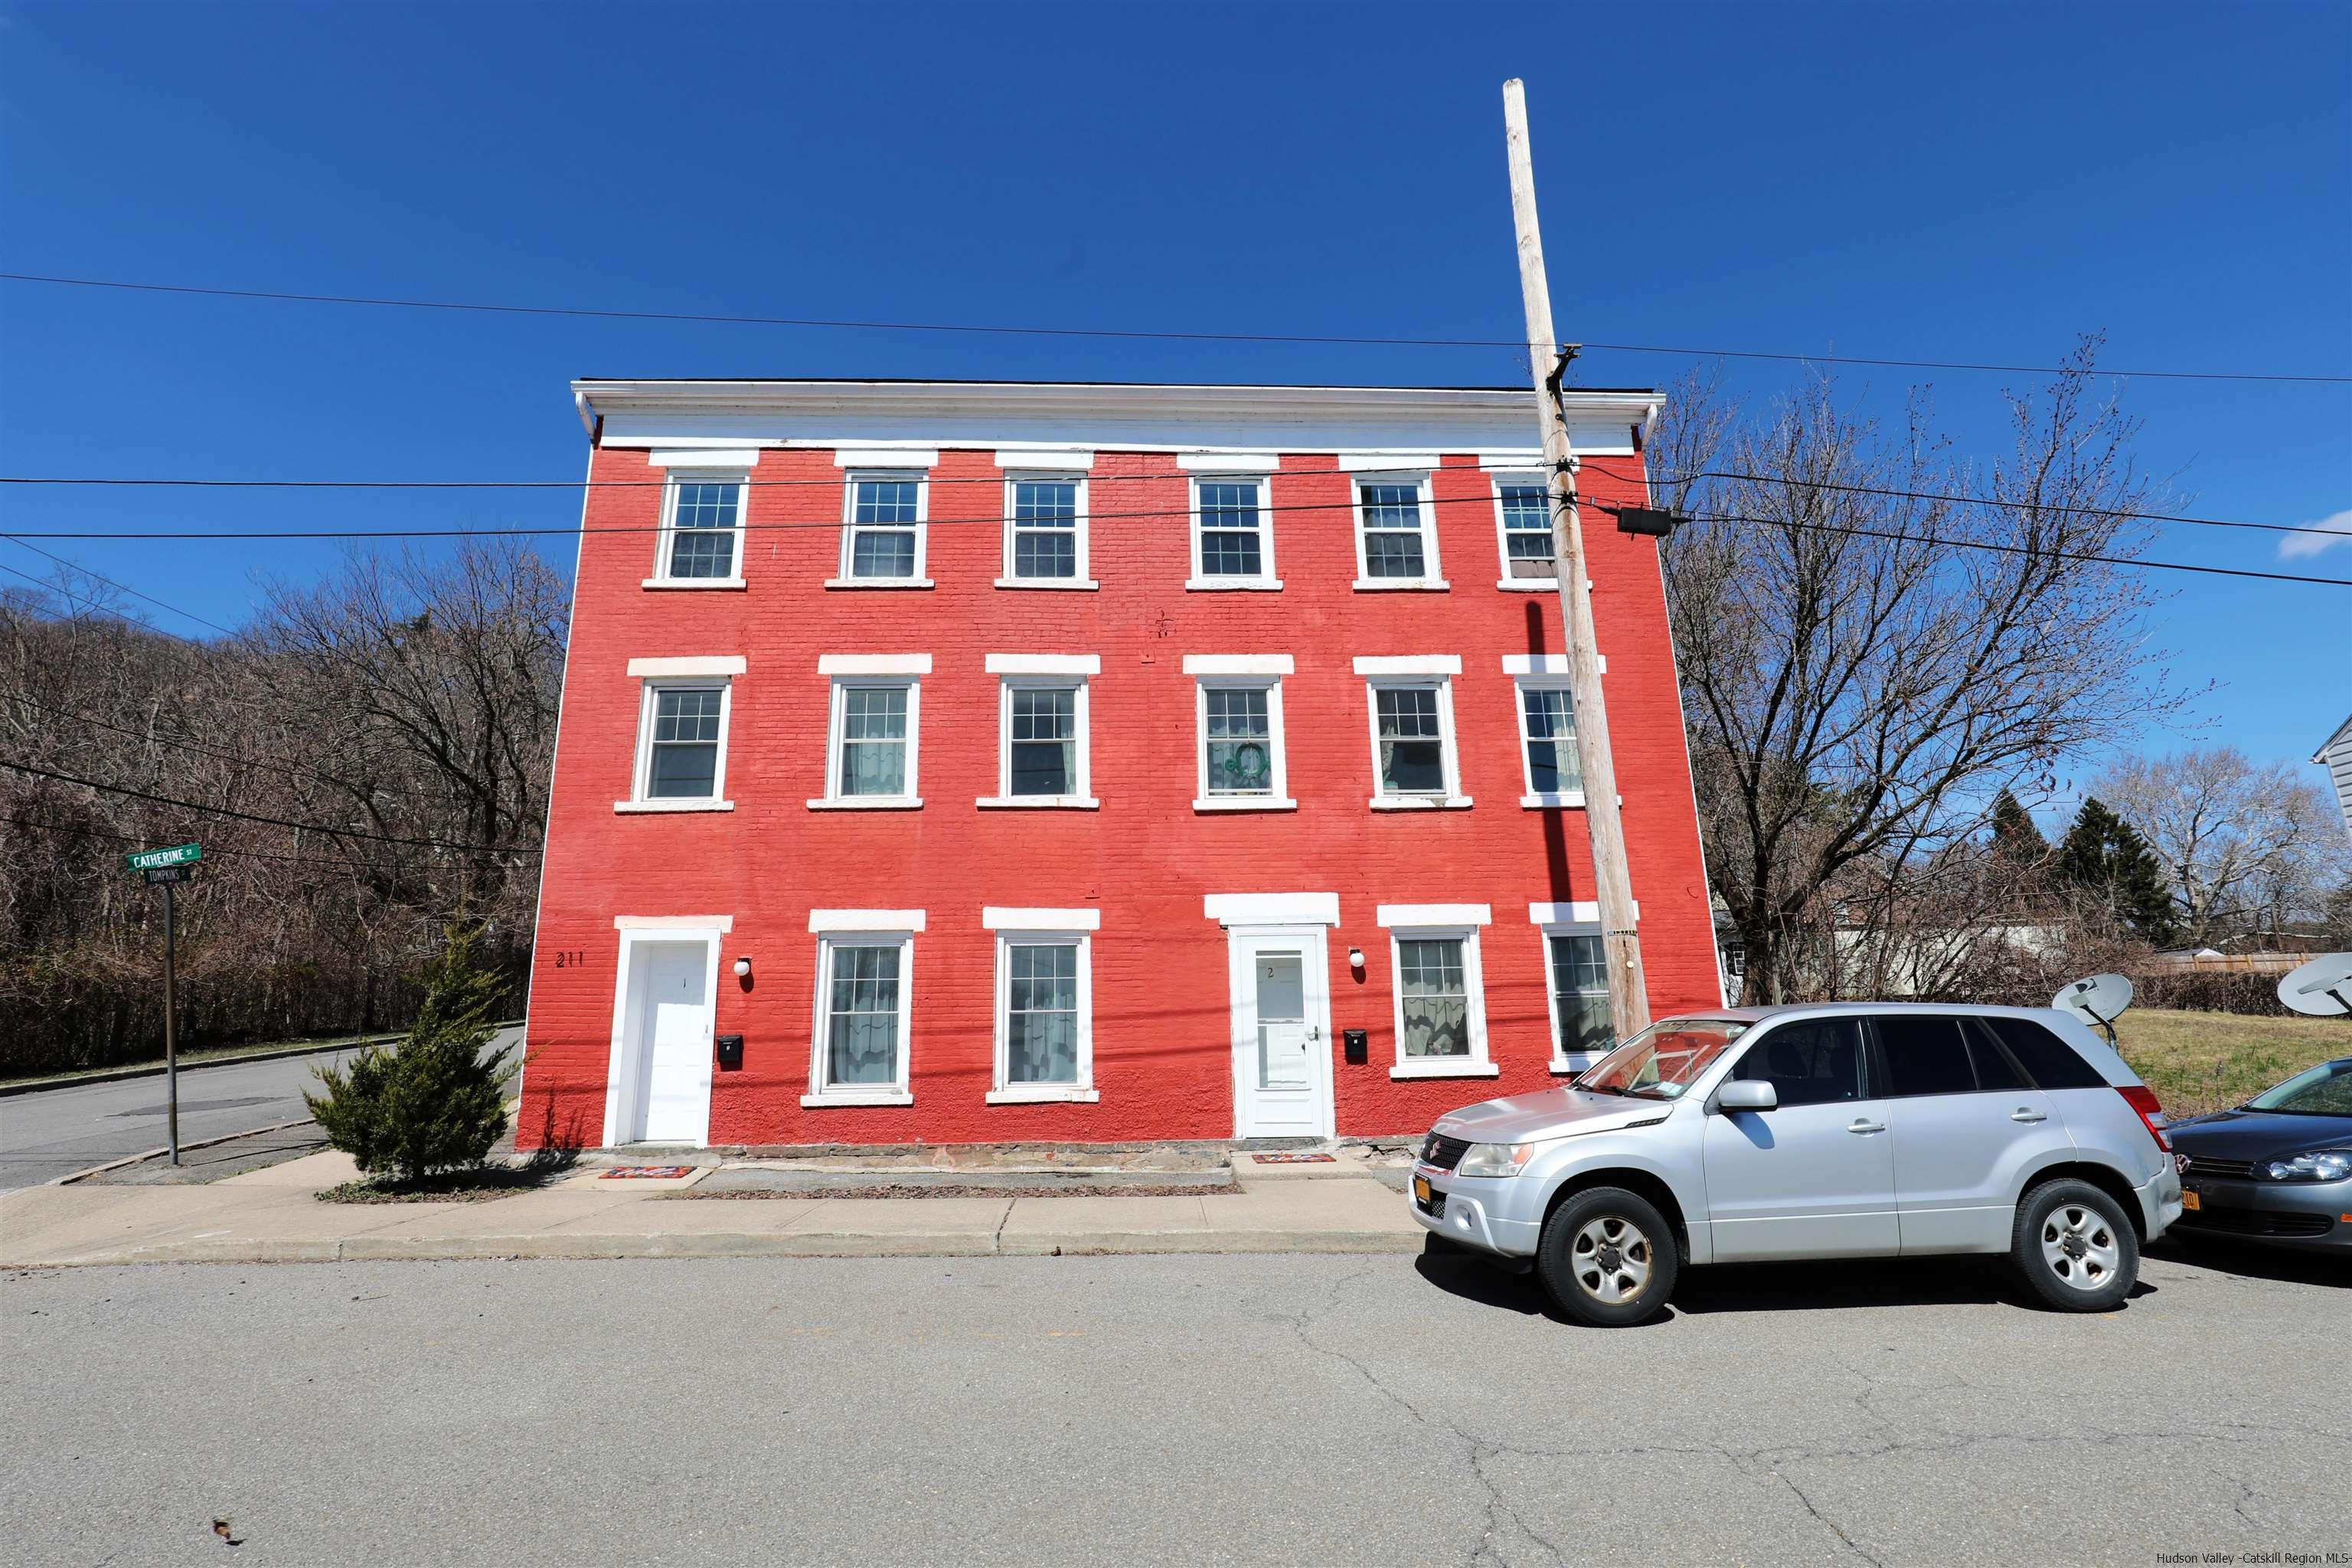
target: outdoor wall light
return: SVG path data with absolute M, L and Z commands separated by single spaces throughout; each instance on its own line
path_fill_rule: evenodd
M 1348 953 L 1348 960 L 1350 969 L 1360 971 L 1363 969 L 1366 962 L 1364 953 L 1360 948 L 1351 947 Z
M 732 968 L 733 973 L 740 978 L 748 977 L 751 972 L 751 963 L 748 956 L 739 956 L 734 962 Z

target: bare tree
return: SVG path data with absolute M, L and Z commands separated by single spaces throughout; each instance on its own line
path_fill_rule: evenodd
M 2133 759 L 2112 767 L 2098 783 L 2097 793 L 2150 843 L 2165 869 L 2182 931 L 2189 942 L 2203 946 L 2235 935 L 2278 931 L 2297 922 L 2325 922 L 2329 895 L 2352 871 L 2334 804 L 2321 790 L 2282 763 L 2256 764 L 2233 747 L 2188 750 L 2171 757 Z
M 1884 920 L 1943 900 L 1911 896 L 1906 879 L 1949 865 L 1955 847 L 1980 830 L 2000 789 L 2032 802 L 2050 793 L 2057 766 L 2111 734 L 2117 713 L 2158 714 L 2177 705 L 2143 629 L 2155 596 L 2124 562 L 2144 549 L 2149 487 L 2132 459 L 2136 424 L 2096 393 L 2094 341 L 2084 341 L 2047 389 L 2011 398 L 2011 449 L 1982 468 L 1951 459 L 1917 399 L 1893 433 L 1844 410 L 1828 380 L 1816 380 L 1751 421 L 1699 384 L 1686 387 L 1651 456 L 1664 502 L 1697 519 L 1670 540 L 1664 557 L 1710 872 L 1747 948 L 1746 996 L 1762 1002 L 1838 988 L 1832 931 L 1856 878 L 1870 880 Z

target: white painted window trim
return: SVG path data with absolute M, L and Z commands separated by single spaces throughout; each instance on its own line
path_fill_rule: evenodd
M 1502 673 L 1516 677 L 1534 675 L 1567 677 L 1570 673 L 1569 660 L 1565 653 L 1513 653 L 1501 656 Z M 1596 664 L 1601 673 L 1606 673 L 1607 668 L 1605 655 L 1595 655 Z
M 1099 668 L 1099 656 L 1035 656 L 988 655 L 987 670 L 999 676 L 998 767 L 996 794 L 977 798 L 976 806 L 991 809 L 1099 809 L 1100 802 L 1092 795 L 1090 760 L 1090 677 Z M 1050 796 L 1013 796 L 1010 791 L 1010 766 L 1012 694 L 1017 689 L 1073 689 L 1075 794 Z
M 1276 592 L 1284 586 L 1276 568 L 1274 517 L 1271 509 L 1271 489 L 1269 473 L 1230 469 L 1193 471 L 1189 479 L 1191 565 L 1185 590 L 1195 592 L 1244 591 Z M 1261 570 L 1256 576 L 1224 575 L 1210 576 L 1203 570 L 1203 527 L 1201 489 L 1203 483 L 1241 482 L 1255 484 L 1258 493 L 1257 510 Z
M 1052 475 L 1068 472 L 1082 476 L 1093 468 L 1097 453 L 1091 448 L 1050 446 L 1046 447 L 997 449 L 994 454 L 995 466 L 1008 473 L 1017 470 L 1023 471 L 1025 477 L 1034 477 L 1040 471 Z
M 982 925 L 995 933 L 992 1089 L 983 1096 L 986 1104 L 1093 1103 L 1100 1100 L 1093 1077 L 1091 953 L 1093 933 L 1099 924 L 1099 910 L 1069 910 L 984 909 Z M 1009 950 L 1015 945 L 1066 945 L 1076 949 L 1076 1081 L 1066 1084 L 1015 1084 L 1009 1081 Z
M 1505 669 L 1512 675 L 1513 723 L 1522 771 L 1523 792 L 1519 803 L 1525 810 L 1581 809 L 1587 805 L 1584 790 L 1538 792 L 1534 784 L 1525 694 L 1529 689 L 1570 691 L 1573 710 L 1572 687 L 1565 673 L 1528 673 L 1525 667 L 1532 661 L 1540 662 L 1548 657 L 1520 655 L 1504 657 Z M 1524 668 L 1515 671 L 1510 668 L 1516 659 Z
M 1394 1061 L 1388 1075 L 1393 1079 L 1452 1078 L 1488 1078 L 1499 1076 L 1499 1066 L 1491 1060 L 1487 1034 L 1479 932 L 1481 922 L 1390 926 L 1390 963 Z M 1404 1053 L 1401 942 L 1409 940 L 1461 940 L 1465 992 L 1465 1030 L 1470 1048 L 1467 1058 L 1407 1058 Z M 1487 906 L 1424 906 L 1441 909 L 1484 909 Z M 1392 906 L 1408 910 L 1416 906 Z
M 755 468 L 761 460 L 761 449 L 758 447 L 713 447 L 697 448 L 655 448 L 646 452 L 650 467 L 726 471 Z
M 640 658 L 628 659 L 626 672 L 631 678 L 698 678 L 739 676 L 747 672 L 748 663 L 744 656 L 717 656 L 713 657 Z
M 836 447 L 834 451 L 836 466 L 845 469 L 928 470 L 937 466 L 939 458 L 938 449 L 909 447 Z
M 997 653 L 984 656 L 984 671 L 989 674 L 1007 676 L 1092 677 L 1100 674 L 1101 661 L 1098 654 L 1066 655 Z
M 1557 591 L 1559 586 L 1555 555 L 1555 574 L 1549 577 L 1518 578 L 1510 575 L 1511 558 L 1508 550 L 1509 532 L 1506 523 L 1503 492 L 1506 486 L 1546 485 L 1545 477 L 1539 466 L 1534 468 L 1498 468 L 1482 462 L 1488 474 L 1493 503 L 1499 561 L 1497 588 L 1506 591 Z
M 1416 463 L 1395 468 L 1350 469 L 1351 511 L 1358 573 L 1352 587 L 1359 592 L 1410 591 L 1447 591 L 1451 584 L 1444 579 L 1438 550 L 1438 534 L 1432 497 L 1431 474 L 1438 465 L 1433 456 L 1424 467 Z M 1412 484 L 1416 486 L 1424 570 L 1420 578 L 1373 578 L 1369 574 L 1362 490 L 1366 484 Z M 1342 468 L 1348 468 L 1348 458 L 1341 456 Z
M 1459 770 L 1460 760 L 1451 690 L 1452 672 L 1442 668 L 1449 659 L 1456 671 L 1460 662 L 1455 656 L 1428 656 L 1420 659 L 1358 658 L 1357 668 L 1365 679 L 1367 721 L 1373 791 L 1368 802 L 1370 810 L 1385 811 L 1465 809 L 1473 806 L 1473 799 L 1463 793 Z M 1437 696 L 1444 792 L 1442 795 L 1386 795 L 1381 792 L 1377 696 L 1382 689 L 1433 689 Z M 1390 673 L 1382 666 L 1413 666 L 1412 672 Z
M 818 933 L 808 1093 L 800 1097 L 803 1108 L 908 1105 L 915 1100 L 910 1089 L 912 959 L 913 938 L 922 928 L 922 911 L 811 911 L 812 931 Z M 898 995 L 898 1054 L 895 1081 L 889 1086 L 828 1087 L 825 1079 L 833 967 L 837 948 L 895 945 L 900 948 Z M 915 915 L 912 923 L 891 922 L 865 928 L 817 923 L 819 915 Z
M 1376 906 L 1376 924 L 1381 928 L 1482 926 L 1492 923 L 1491 905 L 1484 903 L 1460 903 L 1456 904 L 1386 904 Z
M 1194 677 L 1196 794 L 1192 805 L 1196 813 L 1287 812 L 1298 809 L 1298 802 L 1291 795 L 1287 773 L 1287 750 L 1281 679 L 1291 672 L 1293 659 L 1287 655 L 1225 656 L 1187 655 L 1183 660 L 1185 674 Z M 1213 795 L 1209 788 L 1207 767 L 1206 695 L 1212 687 L 1231 689 L 1262 689 L 1266 691 L 1272 795 Z
M 1239 927 L 1276 927 L 1308 924 L 1336 927 L 1339 922 L 1339 905 L 1337 892 L 1309 892 L 1206 894 L 1203 899 L 1203 916 L 1230 930 Z
M 1281 470 L 1281 455 L 1276 451 L 1216 451 L 1196 450 L 1177 453 L 1179 467 L 1189 472 L 1213 476 L 1231 475 L 1261 477 Z
M 887 656 L 821 656 L 820 670 L 830 678 L 823 795 L 805 803 L 811 810 L 914 810 L 922 807 L 919 773 L 921 677 L 929 671 L 929 655 Z M 853 687 L 864 689 L 898 687 L 907 693 L 904 773 L 905 789 L 893 795 L 847 795 L 841 793 L 846 689 Z
M 1034 589 L 1069 591 L 1098 591 L 1100 584 L 1092 577 L 1089 549 L 1089 490 L 1087 475 L 1083 468 L 1056 466 L 1032 469 L 1009 470 L 1004 473 L 1003 535 L 999 575 L 993 585 L 1001 589 Z M 1026 578 L 1014 575 L 1015 539 L 1014 499 L 1018 483 L 1075 481 L 1075 576 L 1071 578 Z
M 811 909 L 808 930 L 814 934 L 842 932 L 904 931 L 920 934 L 927 929 L 927 910 L 853 909 Z
M 658 931 L 710 931 L 723 935 L 731 933 L 732 915 L 645 916 L 616 915 L 612 918 L 615 931 L 645 930 Z
M 628 796 L 614 803 L 615 814 L 653 814 L 691 812 L 731 812 L 735 806 L 726 795 L 726 776 L 732 705 L 733 675 L 740 670 L 742 659 L 646 659 L 630 661 L 631 674 L 638 674 L 640 666 L 734 666 L 732 672 L 688 673 L 649 672 L 640 677 L 640 702 Z M 713 790 L 710 797 L 649 797 L 647 790 L 652 752 L 655 708 L 659 691 L 674 688 L 703 689 L 716 684 L 721 697 L 714 766 Z
M 1441 467 L 1441 455 L 1433 451 L 1406 450 L 1360 450 L 1337 453 L 1338 468 L 1342 472 L 1371 476 L 1376 479 L 1432 471 Z
M 1353 673 L 1365 677 L 1449 677 L 1461 673 L 1462 660 L 1457 655 L 1416 655 L 1412 656 L 1358 656 L 1352 659 Z
M 672 590 L 711 589 L 745 589 L 745 557 L 750 495 L 746 466 L 708 462 L 697 468 L 673 467 L 666 470 L 661 500 L 660 523 L 656 531 L 656 558 L 650 574 L 640 584 L 643 588 Z M 736 519 L 732 534 L 732 573 L 726 578 L 680 578 L 671 575 L 672 545 L 677 531 L 676 518 L 680 489 L 685 484 L 732 484 L 736 489 Z M 739 454 L 709 454 L 710 458 Z
M 936 461 L 936 453 L 908 454 L 929 459 L 922 468 L 882 465 L 859 466 L 844 472 L 843 517 L 835 575 L 824 582 L 828 589 L 929 589 L 936 586 L 928 571 L 929 466 Z M 856 533 L 862 529 L 893 532 L 910 525 L 914 535 L 913 576 L 905 578 L 854 576 L 852 573 Z M 912 481 L 916 486 L 916 519 L 912 524 L 859 524 L 856 520 L 858 484 L 868 481 L 895 482 Z
M 1587 1052 L 1579 1063 L 1562 1050 L 1562 1032 L 1550 943 L 1555 936 L 1601 936 L 1602 930 L 1596 900 L 1528 905 L 1529 922 L 1538 931 L 1542 986 L 1547 1001 L 1549 1033 L 1549 1070 L 1555 1076 L 1574 1076 L 1588 1068 L 1596 1058 Z

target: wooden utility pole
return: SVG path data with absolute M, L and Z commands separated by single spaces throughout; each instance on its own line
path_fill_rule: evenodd
M 1590 835 L 1612 1019 L 1620 1041 L 1649 1025 L 1650 1019 L 1594 629 L 1589 575 L 1574 489 L 1575 461 L 1559 389 L 1565 361 L 1555 338 L 1534 189 L 1523 83 L 1515 78 L 1503 84 L 1511 193 L 1532 378 L 1538 405 L 1552 517 L 1556 564 L 1565 631 L 1565 652 L 1574 703 L 1574 730 Z

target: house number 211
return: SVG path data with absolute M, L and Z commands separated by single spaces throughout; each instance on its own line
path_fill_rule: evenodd
M 559 968 L 579 966 L 584 963 L 584 950 L 557 950 L 553 955 L 554 965 Z

